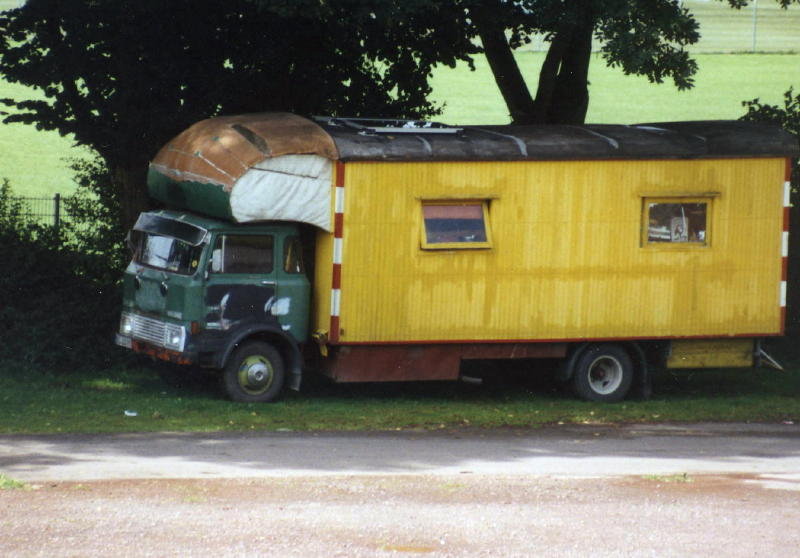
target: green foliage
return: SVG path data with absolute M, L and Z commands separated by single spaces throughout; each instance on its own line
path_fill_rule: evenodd
M 687 89 L 693 86 L 698 64 L 687 55 L 686 47 L 697 42 L 700 36 L 698 24 L 690 12 L 672 0 L 608 0 L 595 3 L 599 12 L 596 37 L 604 43 L 600 51 L 610 66 L 619 66 L 625 73 L 646 76 L 651 83 L 662 83 L 665 78 L 670 78 L 679 90 Z
M 40 88 L 46 99 L 3 101 L 17 110 L 4 121 L 27 123 L 74 136 L 78 143 L 94 148 L 109 162 L 147 160 L 170 138 L 199 119 L 223 113 L 283 110 L 304 114 L 395 115 L 427 115 L 435 111 L 427 101 L 427 77 L 434 62 L 455 63 L 463 51 L 475 50 L 465 38 L 437 33 L 437 23 L 447 15 L 442 8 L 423 13 L 418 2 L 355 3 L 351 1 L 302 2 L 234 0 L 207 4 L 200 10 L 192 0 L 118 2 L 111 0 L 30 0 L 21 7 L 0 14 L 0 71 L 9 81 Z
M 0 474 L 0 490 L 11 490 L 24 489 L 28 486 L 24 483 L 16 480 L 9 477 L 4 474 Z
M 81 267 L 72 271 L 101 283 L 113 284 L 118 281 L 130 257 L 124 242 L 126 231 L 123 226 L 120 203 L 120 193 L 111 186 L 112 179 L 102 160 L 96 158 L 92 160 L 82 159 L 73 159 L 70 165 L 77 188 L 76 194 L 64 198 L 64 208 L 69 217 L 64 226 L 66 247 L 75 253 L 81 255 Z
M 430 90 L 427 80 L 435 63 L 452 64 L 477 48 L 465 37 L 440 24 L 449 21 L 458 11 L 445 5 L 428 7 L 420 0 L 369 2 L 299 0 L 233 0 L 204 3 L 201 10 L 194 0 L 141 0 L 121 3 L 116 0 L 27 0 L 21 7 L 0 13 L 0 72 L 9 81 L 38 89 L 45 98 L 0 99 L 12 109 L 3 122 L 31 124 L 42 130 L 54 130 L 99 153 L 110 171 L 114 189 L 119 191 L 124 223 L 130 226 L 148 202 L 145 190 L 146 167 L 158 150 L 170 139 L 196 121 L 216 115 L 269 111 L 286 111 L 300 114 L 371 115 L 422 117 L 435 114 L 437 109 L 426 100 Z
M 783 94 L 783 106 L 771 104 L 763 103 L 758 99 L 742 102 L 743 106 L 747 109 L 747 114 L 741 119 L 752 121 L 770 122 L 778 125 L 782 127 L 788 132 L 796 136 L 800 142 L 800 93 L 795 95 L 792 87 Z
M 3 263 L 3 272 L 0 276 L 0 351 L 0 361 L 9 366 L 29 366 L 61 372 L 72 371 L 82 367 L 102 367 L 122 358 L 110 341 L 118 319 L 118 306 L 121 295 L 116 281 L 119 276 L 119 267 L 105 260 L 101 244 L 94 243 L 88 228 L 84 238 L 70 236 L 70 226 L 58 228 L 38 224 L 25 217 L 23 203 L 13 198 L 8 181 L 4 181 L 0 193 L 0 259 Z M 77 221 L 72 227 L 79 228 Z

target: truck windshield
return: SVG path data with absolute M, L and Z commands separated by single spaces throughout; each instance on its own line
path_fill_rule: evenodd
M 133 253 L 133 260 L 137 263 L 160 270 L 186 275 L 192 275 L 197 269 L 203 246 L 202 244 L 195 246 L 175 238 L 142 231 L 134 230 L 131 236 L 131 241 Z

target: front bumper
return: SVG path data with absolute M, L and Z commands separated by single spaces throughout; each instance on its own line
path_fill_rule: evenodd
M 154 317 L 143 315 L 136 312 L 122 312 L 118 333 L 124 337 L 128 337 L 133 340 L 142 341 L 153 346 L 180 353 L 185 350 L 188 334 L 186 325 L 167 321 Z
M 120 329 L 115 336 L 115 345 L 161 360 L 183 365 L 196 364 L 205 367 L 218 367 L 217 356 L 224 346 L 225 338 L 221 331 L 202 331 L 197 334 L 190 334 L 185 326 L 132 312 L 124 312 L 120 321 Z

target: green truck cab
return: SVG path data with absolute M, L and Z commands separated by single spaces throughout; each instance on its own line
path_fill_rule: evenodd
M 117 344 L 171 363 L 221 370 L 224 389 L 236 401 L 258 401 L 274 399 L 286 384 L 297 389 L 299 385 L 302 358 L 298 347 L 308 338 L 310 285 L 304 269 L 298 225 L 290 223 L 240 225 L 182 212 L 163 210 L 141 214 L 128 238 L 133 257 L 124 274 L 123 310 L 116 339 Z

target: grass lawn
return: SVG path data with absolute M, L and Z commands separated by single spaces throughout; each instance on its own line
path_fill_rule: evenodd
M 590 70 L 590 104 L 586 121 L 596 123 L 626 123 L 712 119 L 737 119 L 745 113 L 741 101 L 759 98 L 765 102 L 782 104 L 782 95 L 791 85 L 800 90 L 800 54 L 767 54 L 763 55 L 741 54 L 696 55 L 699 68 L 694 89 L 680 92 L 670 83 L 655 85 L 638 76 L 626 76 L 620 69 L 607 67 L 598 55 L 594 55 Z M 444 113 L 437 119 L 448 123 L 472 124 L 505 123 L 509 121 L 507 110 L 494 83 L 487 62 L 480 60 L 473 74 L 464 64 L 455 69 L 439 68 L 432 78 L 434 100 L 444 105 Z M 523 70 L 530 88 L 534 90 L 544 53 L 522 52 L 518 54 L 518 63 Z
M 0 433 L 11 433 L 257 430 L 375 430 L 489 427 L 534 427 L 538 425 L 563 423 L 586 424 L 629 422 L 762 421 L 767 422 L 800 421 L 800 360 L 783 358 L 790 372 L 756 369 L 659 372 L 654 377 L 655 396 L 649 401 L 628 401 L 611 405 L 582 402 L 561 391 L 537 371 L 488 386 L 475 386 L 454 382 L 390 384 L 332 384 L 317 376 L 308 376 L 301 393 L 289 392 L 283 400 L 273 404 L 238 404 L 222 399 L 213 381 L 182 389 L 167 387 L 148 366 L 100 371 L 88 370 L 61 376 L 38 371 L 4 370 L 0 374 Z
M 652 85 L 644 78 L 624 75 L 619 69 L 607 68 L 600 57 L 595 56 L 590 73 L 591 97 L 588 121 L 601 123 L 626 123 L 702 119 L 736 119 L 744 113 L 740 102 L 758 97 L 767 102 L 780 104 L 783 92 L 793 85 L 800 90 L 800 54 L 738 55 L 697 55 L 700 70 L 695 89 L 679 93 L 672 84 Z M 88 150 L 74 147 L 72 139 L 60 137 L 57 133 L 37 131 L 33 126 L 0 124 L 0 178 L 9 178 L 16 194 L 32 196 L 49 196 L 55 193 L 68 194 L 75 190 L 65 158 L 87 155 Z M 479 60 L 474 74 L 464 64 L 452 69 L 444 67 L 437 70 L 432 79 L 433 99 L 444 106 L 444 112 L 437 120 L 455 124 L 480 124 L 508 122 L 507 112 L 485 61 Z M 531 87 L 535 86 L 538 69 L 544 54 L 535 52 L 520 52 L 519 60 Z M 0 82 L 0 97 L 25 97 L 29 91 L 17 85 Z

